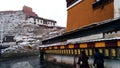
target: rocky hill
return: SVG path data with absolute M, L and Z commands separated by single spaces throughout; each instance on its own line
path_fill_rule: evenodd
M 29 52 L 33 51 L 37 49 L 37 47 L 41 45 L 41 41 L 44 39 L 45 39 L 57 36 L 63 34 L 65 31 L 65 27 L 56 26 L 56 24 L 57 22 L 53 20 L 48 19 L 40 17 L 34 12 L 33 13 L 32 8 L 25 6 L 24 5 L 23 10 L 15 11 L 1 11 L 0 14 L 0 36 L 1 40 L 0 41 L 3 42 L 3 46 L 7 46 L 8 48 L 2 50 L 2 53 L 20 53 Z M 7 40 L 6 42 L 6 40 L 8 36 L 13 37 L 13 39 L 16 41 L 12 41 L 12 40 L 8 42 Z

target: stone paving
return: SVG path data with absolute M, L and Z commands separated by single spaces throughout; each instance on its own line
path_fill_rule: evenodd
M 42 65 L 40 65 L 39 57 L 37 56 L 33 56 L 31 57 L 17 58 L 5 61 L 0 61 L 0 68 L 74 68 L 68 65 L 63 65 L 55 63 L 50 62 L 46 62 Z
M 37 56 L 32 56 L 30 57 L 26 57 L 22 58 L 24 57 L 18 58 L 17 58 L 5 61 L 0 61 L 0 68 L 76 68 L 74 66 L 66 65 L 65 65 L 54 63 L 47 62 L 43 64 L 45 65 L 40 65 L 39 57 Z M 120 61 L 118 60 L 105 60 L 105 68 L 120 68 Z M 91 61 L 92 63 L 92 60 L 88 60 Z
M 17 59 L 19 58 L 15 59 L 14 59 L 6 61 L 0 61 L 0 68 L 41 68 L 39 62 L 39 57 L 38 56 L 35 56 L 31 57 L 27 57 L 21 58 Z

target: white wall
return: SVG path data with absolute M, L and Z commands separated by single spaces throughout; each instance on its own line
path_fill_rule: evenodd
M 48 57 L 46 53 L 47 59 L 51 58 L 56 60 L 56 62 L 68 64 L 72 64 L 73 66 L 74 62 L 74 56 L 70 56 L 60 55 L 50 55 L 50 53 Z M 105 59 L 104 60 L 104 67 L 107 68 L 120 68 L 120 61 L 119 60 Z M 90 67 L 93 68 L 94 67 L 91 67 L 93 64 L 93 58 L 89 58 L 88 61 Z M 75 56 L 75 63 L 77 63 L 78 59 L 78 55 L 76 58 Z M 49 61 L 48 59 L 47 61 Z
M 103 38 L 103 33 L 99 33 L 101 34 L 96 34 L 83 37 L 75 38 L 76 39 L 71 39 L 67 40 L 67 43 L 73 43 L 85 41 L 98 39 Z

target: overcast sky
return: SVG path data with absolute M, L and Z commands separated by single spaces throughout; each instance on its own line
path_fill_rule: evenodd
M 22 10 L 23 6 L 25 5 L 30 7 L 34 9 L 32 10 L 37 14 L 38 14 L 39 17 L 41 17 L 54 20 L 57 21 L 57 25 L 61 26 L 66 27 L 67 12 L 66 5 L 66 0 L 0 0 L 0 11 L 13 10 Z

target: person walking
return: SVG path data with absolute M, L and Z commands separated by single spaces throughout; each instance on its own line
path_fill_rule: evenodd
M 77 66 L 75 67 L 79 68 L 77 67 L 82 68 L 90 68 L 88 62 L 88 57 L 85 52 L 86 51 L 81 51 L 81 53 L 78 59 Z
M 0 50 L 0 59 L 1 57 L 1 48 Z
M 0 44 L 0 60 L 1 58 L 2 52 L 1 48 L 2 50 L 2 46 Z
M 104 68 L 104 54 L 100 53 L 98 49 L 95 49 L 94 60 L 93 66 L 95 66 L 97 68 Z
M 44 60 L 45 52 L 46 51 L 42 50 L 40 52 L 40 64 L 44 64 Z

